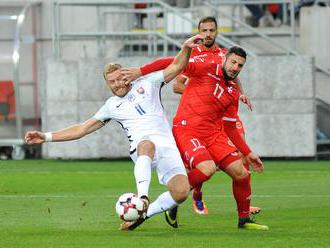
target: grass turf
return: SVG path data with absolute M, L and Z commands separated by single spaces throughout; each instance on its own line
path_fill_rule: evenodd
M 231 181 L 224 173 L 217 173 L 204 187 L 204 196 L 209 208 L 209 216 L 200 216 L 192 213 L 191 197 L 180 207 L 179 213 L 180 229 L 174 230 L 166 224 L 163 214 L 153 217 L 133 232 L 123 232 L 118 230 L 120 222 L 114 211 L 115 202 L 121 193 L 134 191 L 135 187 L 131 162 L 125 161 L 62 161 L 32 160 L 28 161 L 0 161 L 0 247 L 158 247 L 239 247 L 330 247 L 330 161 L 319 162 L 267 161 L 265 174 L 252 174 L 253 195 L 252 204 L 263 208 L 263 212 L 257 216 L 258 222 L 269 225 L 270 231 L 256 231 L 238 230 L 235 203 L 231 194 Z M 151 198 L 155 199 L 165 188 L 159 185 L 154 173 L 151 188 Z

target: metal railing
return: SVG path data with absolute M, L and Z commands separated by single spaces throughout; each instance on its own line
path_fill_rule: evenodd
M 53 1 L 53 51 L 56 58 L 61 57 L 61 42 L 67 40 L 96 39 L 98 43 L 98 54 L 102 56 L 104 48 L 104 42 L 105 38 L 132 37 L 138 37 L 142 36 L 148 38 L 148 55 L 157 55 L 157 46 L 155 41 L 160 38 L 163 48 L 163 54 L 167 55 L 168 44 L 180 47 L 181 43 L 170 36 L 167 29 L 166 25 L 164 25 L 164 31 L 158 31 L 155 25 L 155 21 L 151 22 L 147 29 L 143 31 L 136 30 L 132 31 L 116 32 L 109 32 L 104 29 L 105 18 L 112 13 L 121 13 L 125 14 L 132 13 L 147 14 L 154 17 L 157 14 L 162 14 L 164 17 L 164 22 L 166 23 L 168 13 L 172 13 L 195 26 L 196 22 L 190 18 L 186 17 L 181 11 L 159 0 L 124 0 L 122 1 L 100 2 L 80 2 L 58 1 Z M 61 16 L 62 8 L 66 6 L 82 6 L 95 7 L 97 11 L 97 26 L 96 28 L 97 32 L 62 32 L 61 27 Z M 225 47 L 232 46 L 238 44 L 223 36 L 219 36 L 216 40 Z M 133 9 L 129 6 L 136 3 L 143 3 L 153 5 L 153 9 Z M 113 10 L 101 10 L 101 7 L 109 7 L 110 5 L 117 8 Z M 248 50 L 247 52 L 253 57 L 257 56 L 252 51 Z M 191 30 L 187 32 L 191 34 Z
M 186 17 L 180 10 L 161 1 L 155 0 L 133 1 L 135 0 L 125 0 L 121 1 L 101 2 L 81 2 L 59 1 L 54 1 L 53 22 L 53 35 L 54 53 L 56 57 L 61 57 L 61 40 L 70 40 L 86 38 L 94 38 L 98 40 L 99 55 L 103 54 L 104 46 L 104 39 L 112 37 L 125 37 L 144 36 L 151 40 L 148 44 L 148 55 L 156 55 L 157 50 L 157 46 L 151 44 L 155 41 L 155 37 L 161 38 L 163 42 L 164 54 L 165 56 L 167 53 L 168 42 L 176 46 L 180 46 L 180 43 L 169 36 L 166 25 L 164 25 L 164 31 L 160 32 L 156 31 L 155 22 L 155 18 L 147 28 L 146 31 L 141 32 L 137 31 L 131 32 L 107 32 L 102 24 L 104 24 L 107 15 L 115 13 L 121 13 L 126 14 L 130 13 L 147 14 L 153 15 L 161 13 L 164 15 L 164 22 L 166 23 L 168 13 L 173 13 L 196 27 L 196 22 L 190 18 Z M 60 24 L 61 8 L 65 6 L 82 6 L 97 7 L 97 32 L 87 32 L 74 33 L 76 32 L 65 33 L 61 32 L 61 22 Z M 270 37 L 266 35 L 242 21 L 224 12 L 219 11 L 215 3 L 215 2 L 220 5 L 238 5 L 242 6 L 246 4 L 265 3 L 274 3 L 290 4 L 290 10 L 293 14 L 294 0 L 278 0 L 272 1 L 262 0 L 260 1 L 204 1 L 204 4 L 209 7 L 216 10 L 224 16 L 225 16 L 233 22 L 236 22 L 256 35 L 261 37 L 271 44 L 283 50 L 288 54 L 298 54 L 294 49 L 290 49 L 275 41 Z M 159 8 L 145 9 L 133 9 L 127 8 L 128 4 L 141 3 L 156 5 Z M 237 43 L 228 38 L 223 35 L 217 36 L 217 42 L 226 47 L 237 45 Z M 121 6 L 125 6 L 125 8 L 109 10 L 102 12 L 100 8 L 106 6 L 112 6 L 116 7 Z M 295 44 L 295 25 L 291 25 L 291 35 L 292 44 Z M 248 54 L 253 57 L 257 57 L 257 54 L 251 50 L 247 49 Z M 291 13 L 291 23 L 294 23 L 294 15 Z
M 288 55 L 303 55 L 296 50 L 296 39 L 297 33 L 295 21 L 295 7 L 297 1 L 293 0 L 236 0 L 206 0 L 205 4 L 223 16 L 224 16 L 232 21 L 232 27 L 236 23 L 249 31 L 254 35 L 263 39 L 271 45 L 279 49 L 284 52 Z M 268 35 L 261 31 L 257 28 L 252 27 L 243 21 L 241 17 L 237 18 L 233 15 L 231 15 L 219 9 L 219 6 L 228 5 L 237 6 L 241 7 L 245 5 L 258 4 L 282 4 L 283 20 L 284 23 L 290 23 L 290 30 L 288 33 L 291 39 L 291 46 L 289 47 L 285 46 Z M 330 77 L 330 70 L 319 64 L 315 62 L 315 68 L 326 75 Z M 330 0 L 320 0 L 314 2 L 314 5 L 320 2 L 330 5 Z M 290 21 L 288 22 L 288 13 Z
M 181 43 L 177 40 L 168 32 L 166 23 L 168 14 L 172 13 L 196 27 L 196 21 L 186 16 L 178 9 L 158 0 L 124 0 L 120 1 L 114 0 L 106 2 L 86 2 L 54 1 L 53 4 L 53 49 L 55 57 L 61 57 L 61 42 L 67 40 L 96 39 L 97 43 L 99 57 L 104 56 L 105 44 L 106 38 L 116 38 L 123 37 L 126 39 L 142 37 L 146 40 L 148 56 L 157 56 L 158 52 L 158 48 L 157 44 L 160 42 L 163 48 L 163 55 L 166 56 L 168 52 L 168 45 L 170 44 L 180 48 Z M 256 37 L 260 37 L 273 47 L 278 49 L 288 55 L 301 55 L 296 49 L 296 38 L 297 34 L 295 20 L 295 0 L 222 0 L 205 0 L 204 5 L 216 11 L 218 14 L 227 18 L 234 24 L 235 23 L 248 31 Z M 252 27 L 244 22 L 242 18 L 220 10 L 219 6 L 228 5 L 241 7 L 251 4 L 272 4 L 270 3 L 282 4 L 283 18 L 284 22 L 289 21 L 290 26 L 289 30 L 286 34 L 290 37 L 291 45 L 288 47 L 277 41 L 269 35 L 257 28 Z M 62 32 L 61 27 L 61 16 L 62 8 L 66 6 L 84 6 L 95 7 L 97 10 L 97 23 L 96 32 Z M 114 13 L 131 14 L 145 14 L 149 16 L 151 21 L 143 31 L 136 30 L 113 32 L 106 31 L 104 25 L 106 18 Z M 223 46 L 226 47 L 237 45 L 233 40 L 228 38 L 226 32 L 217 37 L 216 41 Z M 165 26 L 162 31 L 157 30 L 155 14 L 163 14 Z M 133 9 L 132 4 L 136 3 L 145 3 L 153 7 L 145 9 Z M 315 68 L 330 77 L 330 71 L 322 65 L 316 64 Z M 258 57 L 257 53 L 247 48 L 246 50 L 251 57 Z M 111 10 L 102 10 L 102 7 L 110 7 L 115 7 Z M 319 1 L 322 2 L 330 2 L 329 0 Z M 186 33 L 181 36 L 188 35 Z
M 295 0 L 273 0 L 247 1 L 249 0 L 243 1 L 221 1 L 209 0 L 204 3 L 209 7 L 217 11 L 220 15 L 224 16 L 232 21 L 232 25 L 237 24 L 246 29 L 256 36 L 258 36 L 266 40 L 270 44 L 282 50 L 287 54 L 298 55 L 298 52 L 294 49 L 296 49 L 296 30 L 294 10 L 295 4 Z M 288 4 L 290 20 L 290 30 L 289 34 L 291 38 L 291 47 L 287 47 L 283 45 L 279 42 L 273 39 L 269 36 L 265 34 L 257 28 L 255 28 L 249 25 L 244 21 L 243 22 L 241 17 L 237 18 L 236 17 L 225 12 L 220 10 L 219 6 L 226 5 L 240 6 L 258 4 L 269 4 L 274 3 L 283 5 L 283 13 L 287 13 L 286 9 Z M 287 22 L 287 15 L 283 15 L 285 16 L 283 22 Z

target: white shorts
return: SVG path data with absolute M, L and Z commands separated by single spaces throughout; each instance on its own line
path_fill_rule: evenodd
M 155 136 L 148 136 L 141 139 L 138 143 L 144 140 L 149 140 L 154 143 L 155 147 L 155 154 L 154 158 L 152 162 L 152 169 L 156 170 L 160 184 L 167 185 L 170 179 L 176 175 L 183 175 L 187 176 L 186 171 L 179 152 L 175 144 L 173 144 L 173 140 L 168 139 L 166 143 L 163 137 Z M 137 152 L 132 153 L 134 154 L 129 155 L 135 164 L 137 157 Z

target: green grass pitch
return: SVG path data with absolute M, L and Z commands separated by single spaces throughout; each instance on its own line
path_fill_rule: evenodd
M 120 222 L 114 211 L 115 202 L 120 194 L 134 191 L 135 187 L 132 162 L 126 161 L 64 161 L 31 160 L 27 161 L 0 161 L 0 247 L 129 247 L 181 247 L 330 247 L 330 161 L 317 162 L 309 161 L 265 161 L 266 170 L 264 174 L 253 173 L 252 179 L 253 191 L 252 205 L 263 207 L 263 212 L 257 216 L 257 222 L 269 225 L 270 231 L 256 231 L 238 230 L 234 199 L 231 193 L 231 183 L 230 178 L 219 171 L 204 187 L 204 196 L 209 208 L 209 216 L 199 216 L 192 212 L 191 197 L 181 206 L 179 216 L 180 228 L 175 230 L 166 224 L 163 214 L 153 217 L 133 232 L 123 232 L 118 230 Z M 157 177 L 154 173 L 151 188 L 151 199 L 155 199 L 157 195 L 166 189 L 158 184 Z

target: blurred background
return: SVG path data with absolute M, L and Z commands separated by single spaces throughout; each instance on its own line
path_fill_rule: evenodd
M 198 19 L 205 16 L 216 16 L 219 27 L 218 44 L 226 48 L 237 44 L 248 51 L 248 62 L 240 76 L 247 95 L 251 97 L 254 108 L 251 112 L 241 105 L 240 113 L 247 132 L 247 140 L 251 147 L 263 157 L 276 158 L 330 158 L 330 36 L 330 1 L 271 0 L 206 0 L 178 0 L 158 1 L 110 0 L 18 1 L 0 0 L 0 159 L 49 158 L 79 159 L 102 158 L 128 158 L 128 142 L 119 125 L 114 122 L 96 133 L 78 141 L 63 143 L 48 143 L 41 146 L 25 146 L 23 140 L 24 133 L 29 130 L 51 131 L 89 119 L 112 93 L 105 86 L 102 74 L 104 63 L 118 62 L 125 66 L 140 66 L 158 57 L 173 56 L 179 51 L 182 41 L 197 32 Z M 170 120 L 175 113 L 180 96 L 173 94 L 171 84 L 162 90 L 163 104 Z

